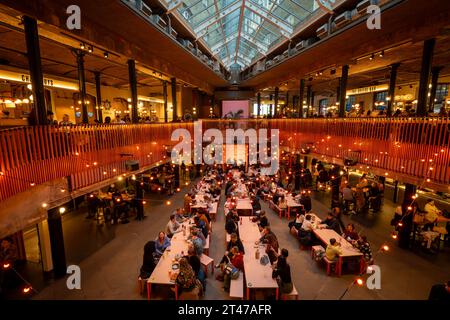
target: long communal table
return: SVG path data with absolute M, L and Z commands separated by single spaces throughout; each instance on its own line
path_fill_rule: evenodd
M 244 260 L 245 277 L 246 285 L 246 297 L 248 301 L 250 298 L 250 289 L 275 289 L 276 293 L 276 297 L 278 300 L 279 289 L 277 281 L 272 278 L 272 272 L 273 270 L 270 263 L 263 265 L 260 263 L 260 259 L 256 259 L 255 252 L 259 249 L 261 258 L 265 254 L 265 245 L 255 245 L 255 242 L 259 240 L 260 234 L 257 224 L 251 221 L 251 217 L 241 217 L 241 222 L 239 222 L 239 232 L 241 240 L 243 243 L 245 251 Z
M 330 239 L 334 238 L 336 241 L 341 243 L 342 254 L 339 257 L 337 263 L 337 271 L 336 273 L 340 276 L 342 273 L 342 265 L 344 259 L 359 259 L 360 268 L 359 270 L 359 274 L 363 273 L 364 266 L 364 262 L 363 255 L 359 250 L 353 247 L 353 245 L 346 240 L 340 235 L 333 230 L 329 229 L 323 229 L 315 228 L 313 231 L 317 238 L 321 240 L 322 243 L 324 243 L 325 247 L 330 243 Z
M 187 240 L 189 236 L 190 232 L 190 226 L 193 225 L 192 221 L 188 220 L 181 224 L 186 227 L 186 231 L 184 235 L 183 232 L 176 233 L 172 238 L 170 247 L 166 249 L 148 280 L 147 281 L 147 297 L 149 301 L 151 298 L 151 291 L 152 285 L 166 285 L 174 287 L 175 295 L 175 299 L 178 300 L 178 288 L 175 281 L 171 277 L 171 272 L 177 272 L 172 270 L 172 264 L 174 263 L 177 256 L 182 256 L 188 252 L 189 243 Z

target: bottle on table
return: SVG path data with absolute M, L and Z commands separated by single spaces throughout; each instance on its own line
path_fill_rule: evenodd
M 260 254 L 259 247 L 255 252 L 255 258 L 258 259 L 260 258 Z

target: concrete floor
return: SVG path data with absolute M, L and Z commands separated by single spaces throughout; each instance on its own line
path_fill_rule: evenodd
M 72 231 L 67 230 L 65 238 L 67 248 L 85 247 L 90 254 L 87 258 L 81 259 L 85 250 L 77 251 L 82 253 L 68 254 L 68 264 L 76 263 L 80 266 L 82 274 L 81 290 L 67 290 L 65 278 L 53 281 L 32 298 L 37 299 L 146 299 L 138 294 L 137 278 L 142 261 L 143 247 L 146 242 L 155 238 L 158 232 L 164 229 L 170 215 L 183 201 L 184 190 L 171 197 L 172 204 L 168 207 L 163 201 L 167 196 L 154 197 L 156 201 L 149 201 L 146 210 L 147 218 L 141 222 L 133 220 L 128 224 L 122 225 L 97 227 L 92 220 L 86 220 L 83 213 L 79 213 L 71 219 L 73 227 Z M 343 216 L 344 223 L 351 221 L 367 235 L 374 251 L 383 244 L 389 244 L 391 251 L 376 255 L 376 263 L 381 269 L 381 290 L 370 290 L 365 287 L 353 287 L 343 299 L 427 299 L 430 287 L 434 284 L 450 280 L 450 248 L 444 248 L 438 255 L 431 255 L 416 251 L 400 249 L 390 237 L 391 228 L 389 223 L 393 215 L 395 204 L 385 198 L 382 212 L 351 217 Z M 289 261 L 295 286 L 299 293 L 299 300 L 312 299 L 338 299 L 356 275 L 347 274 L 341 277 L 327 276 L 324 267 L 311 259 L 309 251 L 301 251 L 295 238 L 289 234 L 286 219 L 281 220 L 265 203 L 261 202 L 268 215 L 270 223 L 279 240 L 280 246 L 288 249 L 290 253 Z M 224 254 L 225 238 L 223 207 L 224 197 L 222 197 L 217 220 L 214 224 L 209 255 L 217 261 Z M 214 276 L 208 275 L 205 299 L 227 299 L 228 295 L 222 289 L 222 282 L 215 280 Z M 323 218 L 328 210 L 330 196 L 326 193 L 314 194 L 313 211 Z M 162 288 L 152 291 L 155 299 L 166 299 L 172 295 Z M 95 242 L 99 240 L 101 247 L 94 243 L 86 243 L 83 231 L 96 233 L 89 238 Z M 113 228 L 107 231 L 98 228 Z

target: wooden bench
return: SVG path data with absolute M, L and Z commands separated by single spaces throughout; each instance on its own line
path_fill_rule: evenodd
M 146 285 L 148 279 L 144 279 L 139 276 L 138 279 L 138 286 L 140 295 L 143 295 L 145 291 Z
M 214 274 L 214 259 L 213 259 L 205 254 L 202 254 L 200 258 L 201 265 L 204 267 L 205 275 L 206 277 L 208 273 L 208 266 L 211 265 L 211 274 Z
M 203 251 L 205 254 L 209 255 L 210 240 L 210 236 L 208 235 L 205 240 L 206 240 L 206 242 L 204 246 Z
M 230 297 L 232 298 L 236 298 L 243 299 L 244 295 L 244 276 L 242 272 L 239 272 L 239 277 L 236 279 L 232 279 L 230 283 Z
M 336 261 L 332 261 L 330 260 L 325 256 L 324 255 L 323 261 L 325 262 L 326 266 L 327 275 L 330 275 L 331 273 L 331 269 L 332 265 L 335 265 L 335 272 L 337 271 L 336 268 Z
M 318 252 L 325 252 L 325 249 L 320 245 L 315 245 L 317 246 L 312 246 L 311 251 L 311 257 L 312 259 L 316 258 L 316 256 Z
M 282 293 L 281 296 L 281 300 L 298 300 L 298 293 L 295 287 L 295 285 L 293 285 L 293 288 L 291 292 L 286 294 Z

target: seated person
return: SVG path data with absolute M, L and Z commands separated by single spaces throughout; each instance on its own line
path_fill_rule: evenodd
M 305 231 L 310 232 L 313 230 L 312 217 L 310 214 L 307 214 L 301 226 L 301 230 Z
M 145 244 L 144 248 L 143 263 L 140 269 L 140 275 L 141 279 L 148 279 L 151 275 L 156 266 L 155 261 L 154 255 L 156 246 L 154 241 L 149 241 Z
M 188 253 L 185 257 L 189 262 L 197 278 L 198 279 L 199 279 L 202 284 L 203 288 L 205 288 L 206 282 L 206 276 L 204 271 L 201 267 L 201 262 L 199 256 L 196 254 L 194 246 L 191 243 L 188 247 Z
M 245 254 L 245 252 L 243 244 L 236 233 L 232 233 L 230 237 L 230 240 L 227 245 L 227 249 L 228 253 L 230 251 L 232 247 L 237 247 L 241 253 Z
M 203 210 L 199 210 L 196 215 L 197 215 L 198 218 L 205 223 L 205 226 L 209 234 L 210 228 L 210 221 L 211 221 L 208 217 Z
M 372 261 L 372 252 L 371 247 L 368 241 L 367 242 L 367 237 L 364 235 L 357 240 L 353 242 L 352 241 L 353 246 L 359 250 L 364 256 L 363 255 L 364 260 L 368 263 L 371 263 Z
M 278 258 L 275 268 L 272 273 L 272 277 L 276 279 L 278 283 L 281 293 L 287 294 L 293 291 L 293 285 L 291 277 L 290 265 L 287 262 L 288 250 L 284 249 L 285 254 L 281 254 Z
M 322 221 L 322 223 L 319 227 L 319 228 L 324 229 L 330 229 L 334 230 L 337 234 L 341 234 L 341 230 L 340 225 L 338 219 L 331 213 L 333 212 L 328 212 L 327 217 L 326 219 Z
M 269 258 L 270 263 L 273 265 L 277 262 L 278 258 L 278 251 L 275 250 L 271 245 L 272 244 L 267 244 L 265 252 Z
M 198 238 L 198 233 L 197 229 L 195 229 L 191 231 L 191 237 L 190 237 L 196 253 L 199 258 L 203 253 L 204 247 L 202 239 L 199 236 Z
M 278 203 L 278 207 L 282 210 L 286 210 L 287 208 L 287 203 L 286 199 L 284 195 L 283 195 L 279 198 Z
M 257 222 L 259 229 L 260 232 L 267 226 L 269 225 L 268 219 L 264 210 L 262 210 L 259 215 L 255 216 L 250 220 L 253 222 Z
M 304 191 L 301 194 L 300 200 L 300 204 L 302 204 L 304 209 L 306 212 L 310 212 L 312 208 L 312 204 L 311 199 L 308 192 Z
M 190 209 L 192 200 L 193 200 L 191 196 L 191 194 L 187 193 L 186 195 L 185 193 L 184 200 L 184 210 L 186 213 L 190 213 Z
M 238 233 L 238 227 L 233 215 L 233 212 L 229 212 L 226 217 L 225 229 L 227 233 L 231 235 L 233 233 Z
M 261 210 L 261 205 L 257 197 L 252 197 L 251 201 L 253 210 L 253 212 L 256 212 Z
M 268 226 L 263 229 L 261 238 L 257 241 L 256 240 L 255 244 L 270 244 L 274 249 L 277 253 L 279 247 L 277 238 L 273 232 L 271 230 L 269 226 Z
M 175 215 L 171 215 L 168 223 L 166 227 L 166 233 L 169 238 L 172 238 L 174 234 L 182 231 L 181 225 L 176 221 L 176 219 Z
M 201 219 L 197 216 L 195 216 L 194 219 L 194 224 L 197 229 L 201 231 L 205 239 L 207 238 L 209 233 L 208 234 L 208 229 L 207 229 L 205 224 L 204 221 L 200 220 Z
M 349 223 L 346 228 L 343 234 L 342 235 L 343 238 L 350 242 L 355 241 L 359 239 L 359 235 L 358 234 L 355 230 L 355 227 L 353 223 Z
M 339 257 L 342 253 L 341 245 L 333 237 L 332 239 L 331 237 L 330 242 L 327 246 L 325 253 L 326 258 L 330 261 L 337 261 Z
M 301 211 L 297 213 L 295 218 L 293 221 L 289 222 L 288 226 L 291 233 L 297 234 L 299 229 L 300 229 L 305 218 L 305 216 L 304 211 Z M 294 228 L 295 230 L 292 229 Z
M 237 247 L 233 247 L 230 252 L 231 253 L 230 262 L 235 268 L 242 272 L 244 271 L 244 265 L 243 254 L 241 253 Z M 227 269 L 225 267 L 223 276 L 224 282 L 224 289 L 227 293 L 229 291 L 231 280 L 231 274 L 227 272 L 228 267 Z
M 424 209 L 426 211 L 425 218 L 426 221 L 431 224 L 435 224 L 439 222 L 450 222 L 450 219 L 446 218 L 442 215 L 442 211 L 437 208 L 434 202 L 434 200 L 430 199 L 428 199 Z
M 167 247 L 169 247 L 171 243 L 170 244 L 170 240 L 163 231 L 161 231 L 155 241 L 155 253 L 157 256 L 161 256 L 163 254 Z
M 182 223 L 188 219 L 188 218 L 184 216 L 183 209 L 184 208 L 177 208 L 174 214 L 175 216 L 176 221 L 181 224 Z
M 196 231 L 196 236 L 201 239 L 203 247 L 204 246 L 206 245 L 206 238 L 204 236 L 202 231 L 194 225 L 195 226 L 191 226 L 190 230 L 190 234 L 189 238 L 191 238 L 193 234 L 194 231 Z
M 176 278 L 175 282 L 177 286 L 179 291 L 181 294 L 190 293 L 194 296 L 190 298 L 201 296 L 203 292 L 203 288 L 200 281 L 198 280 L 194 271 L 189 263 L 188 259 L 184 257 L 179 260 L 180 267 L 179 272 Z

